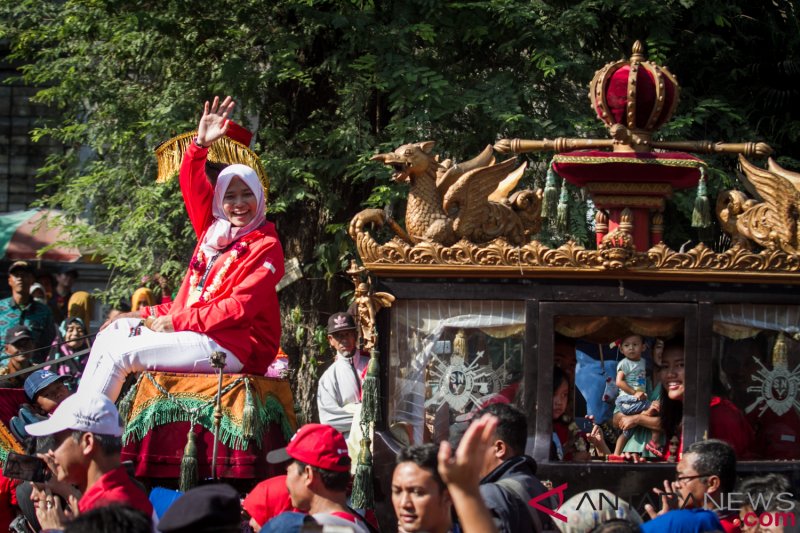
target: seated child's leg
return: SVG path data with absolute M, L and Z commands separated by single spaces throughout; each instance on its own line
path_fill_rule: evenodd
M 624 430 L 617 439 L 615 446 L 614 455 L 621 455 L 625 445 L 628 439 L 630 430 Z
M 616 405 L 624 415 L 633 415 L 642 413 L 650 407 L 650 403 L 645 400 L 638 400 L 634 401 L 626 402 L 621 402 Z

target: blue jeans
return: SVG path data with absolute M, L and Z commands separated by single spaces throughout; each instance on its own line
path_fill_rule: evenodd
M 647 400 L 637 400 L 634 396 L 622 393 L 617 398 L 615 402 L 618 409 L 623 415 L 632 415 L 641 413 L 650 407 L 651 402 Z M 623 435 L 629 438 L 632 434 L 635 428 L 632 428 L 627 430 L 623 430 Z

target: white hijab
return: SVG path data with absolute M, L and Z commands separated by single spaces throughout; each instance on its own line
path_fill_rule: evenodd
M 262 184 L 260 182 L 256 173 L 251 167 L 241 164 L 234 164 L 223 169 L 218 176 L 213 197 L 212 212 L 215 220 L 206 232 L 201 248 L 205 255 L 209 257 L 224 249 L 236 240 L 246 235 L 263 224 L 265 220 L 265 197 Z M 234 177 L 239 177 L 249 187 L 256 197 L 257 201 L 256 213 L 253 219 L 244 227 L 234 227 L 226 217 L 222 208 L 224 196 L 231 182 Z

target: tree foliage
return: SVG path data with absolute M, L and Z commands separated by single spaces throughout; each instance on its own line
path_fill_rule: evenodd
M 50 136 L 65 144 L 65 153 L 53 156 L 40 172 L 41 204 L 63 209 L 76 244 L 97 250 L 115 270 L 114 290 L 129 291 L 142 275 L 157 271 L 179 280 L 194 241 L 174 183 L 156 186 L 153 148 L 164 139 L 194 128 L 202 101 L 216 94 L 231 94 L 238 103 L 236 119 L 257 132 L 255 146 L 271 176 L 270 207 L 288 255 L 301 257 L 311 281 L 299 282 L 281 297 L 288 309 L 299 304 L 312 324 L 320 309 L 333 310 L 341 285 L 336 276 L 352 252 L 345 224 L 360 207 L 395 205 L 399 216 L 405 190 L 388 182 L 388 172 L 368 157 L 407 142 L 434 139 L 442 156 L 468 158 L 499 137 L 606 136 L 588 104 L 586 87 L 596 68 L 628 54 L 635 39 L 644 41 L 650 58 L 669 66 L 684 88 L 677 116 L 660 135 L 673 139 L 767 140 L 791 166 L 798 154 L 798 13 L 790 0 L 485 0 L 471 1 L 411 0 L 223 0 L 201 6 L 172 1 L 70 0 L 0 0 L 0 38 L 8 39 L 24 80 L 42 87 L 35 99 L 58 108 L 58 118 L 33 132 L 35 137 Z M 527 181 L 541 180 L 548 155 L 529 157 L 533 164 Z M 732 160 L 710 159 L 723 172 L 732 169 Z M 679 246 L 689 233 L 669 236 Z M 667 216 L 688 218 L 685 208 Z M 587 233 L 573 229 L 580 239 L 592 240 Z M 583 219 L 573 214 L 571 228 Z

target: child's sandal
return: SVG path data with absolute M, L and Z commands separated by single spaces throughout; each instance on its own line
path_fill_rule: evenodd
M 645 449 L 651 453 L 655 456 L 660 459 L 664 459 L 664 451 L 663 447 L 659 445 L 656 441 L 652 440 L 646 444 Z

